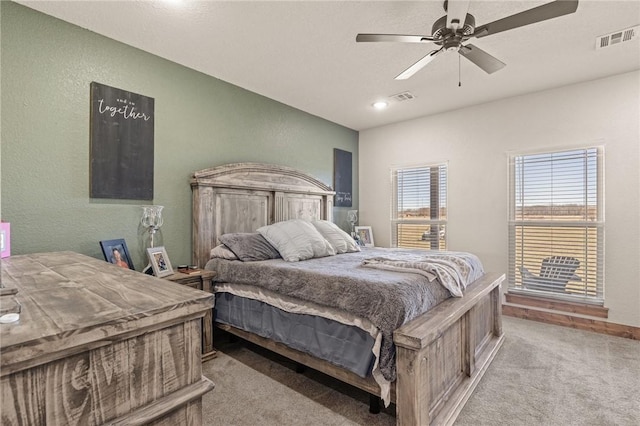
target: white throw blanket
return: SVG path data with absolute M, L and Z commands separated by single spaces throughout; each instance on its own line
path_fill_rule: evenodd
M 461 252 L 433 251 L 427 251 L 423 254 L 407 253 L 401 252 L 398 256 L 376 257 L 363 260 L 363 266 L 380 269 L 419 274 L 425 276 L 431 281 L 437 278 L 442 285 L 455 297 L 462 297 L 467 285 L 483 275 L 484 271 L 480 260 L 473 254 Z

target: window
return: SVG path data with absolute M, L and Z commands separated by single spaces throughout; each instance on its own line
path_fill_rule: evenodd
M 392 170 L 392 215 L 391 222 L 393 247 L 416 248 L 422 248 L 436 250 L 446 250 L 446 244 L 447 202 L 446 198 L 447 178 L 447 167 L 445 163 L 436 165 L 396 169 Z
M 572 301 L 600 304 L 604 302 L 603 277 L 604 220 L 603 215 L 603 162 L 602 148 L 587 148 L 556 152 L 511 156 L 510 161 L 509 266 L 509 291 Z

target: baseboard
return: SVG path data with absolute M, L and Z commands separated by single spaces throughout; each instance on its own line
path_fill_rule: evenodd
M 566 314 L 555 313 L 531 308 L 502 304 L 502 311 L 504 315 L 551 324 L 563 326 L 621 337 L 628 338 L 635 340 L 640 340 L 640 327 L 618 324 L 605 321 L 574 316 Z

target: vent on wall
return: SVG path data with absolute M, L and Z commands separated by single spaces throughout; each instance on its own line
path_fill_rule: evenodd
M 640 25 L 629 28 L 609 34 L 597 37 L 596 40 L 596 49 L 600 49 L 608 47 L 613 45 L 618 44 L 629 41 L 638 37 L 638 33 L 640 32 Z
M 415 98 L 415 96 L 411 93 L 407 91 L 405 92 L 399 93 L 391 96 L 389 97 L 399 102 L 404 101 L 411 100 Z

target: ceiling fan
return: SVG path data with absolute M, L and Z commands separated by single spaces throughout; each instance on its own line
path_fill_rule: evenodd
M 578 0 L 558 0 L 476 27 L 474 15 L 467 13 L 470 0 L 444 0 L 444 7 L 446 15 L 436 20 L 433 25 L 431 35 L 369 34 L 357 34 L 356 42 L 394 42 L 417 43 L 433 43 L 439 46 L 394 78 L 400 80 L 407 79 L 431 62 L 436 56 L 446 51 L 456 51 L 489 74 L 502 69 L 506 64 L 471 43 L 463 44 L 472 38 L 479 38 L 565 15 L 573 13 L 577 10 Z

